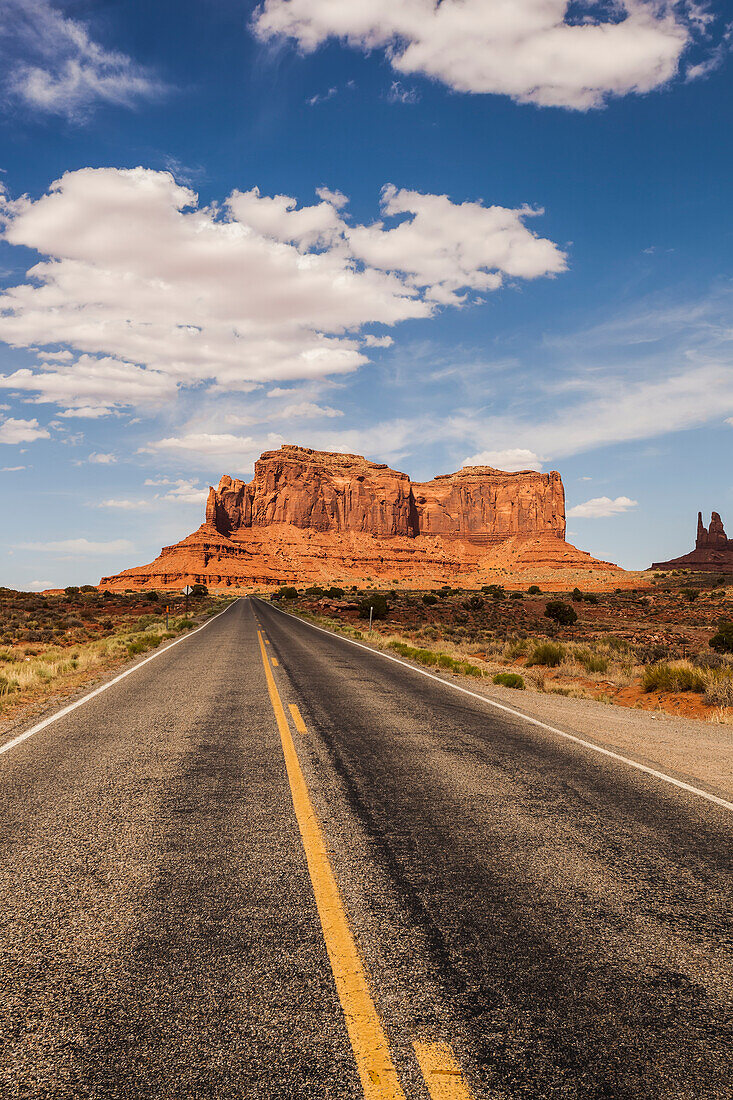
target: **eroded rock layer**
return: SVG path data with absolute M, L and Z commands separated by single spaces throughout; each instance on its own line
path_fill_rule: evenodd
M 733 540 L 727 537 L 721 517 L 717 512 L 712 512 L 710 525 L 707 529 L 703 522 L 702 513 L 698 513 L 697 532 L 695 549 L 686 555 L 665 562 L 655 563 L 650 568 L 664 570 L 685 569 L 710 572 L 733 573 Z
M 495 578 L 496 571 L 518 570 L 618 571 L 615 566 L 599 562 L 565 542 L 564 490 L 559 473 L 504 472 L 488 467 L 471 467 L 418 484 L 404 474 L 358 456 L 326 453 L 288 445 L 259 457 L 251 483 L 223 476 L 217 488 L 210 488 L 204 524 L 192 535 L 162 551 L 154 563 L 101 579 L 102 588 L 178 588 L 185 583 L 204 583 L 213 588 L 243 588 L 284 583 L 364 582 L 386 580 L 426 587 L 460 578 L 466 586 Z

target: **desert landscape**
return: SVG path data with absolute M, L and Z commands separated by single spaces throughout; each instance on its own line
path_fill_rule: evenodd
M 191 608 L 199 621 L 240 595 L 264 596 L 328 628 L 364 639 L 364 620 L 371 614 L 368 642 L 449 674 L 485 679 L 496 686 L 662 712 L 724 725 L 733 723 L 733 557 L 720 515 L 714 512 L 709 531 L 698 517 L 697 549 L 683 558 L 634 573 L 594 558 L 566 542 L 565 496 L 560 474 L 472 467 L 422 483 L 366 458 L 286 445 L 259 458 L 250 484 L 226 475 L 209 492 L 204 522 L 196 532 L 162 552 L 156 562 L 101 579 L 100 584 L 34 594 L 0 590 L 0 713 L 11 718 L 51 696 L 76 688 L 193 625 L 182 613 L 181 592 L 187 585 L 193 593 Z

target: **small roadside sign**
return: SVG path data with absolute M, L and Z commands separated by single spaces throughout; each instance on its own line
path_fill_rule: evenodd
M 182 591 L 185 596 L 186 596 L 190 595 L 192 591 L 192 587 L 188 585 L 186 585 Z

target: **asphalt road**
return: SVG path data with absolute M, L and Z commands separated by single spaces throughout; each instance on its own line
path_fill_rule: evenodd
M 554 735 L 256 602 L 241 600 L 205 628 L 0 756 L 0 1096 L 65 1098 L 398 1097 L 438 1100 L 538 1098 L 722 1098 L 733 1098 L 731 815 L 727 810 Z M 381 1041 L 379 1056 L 395 1069 L 384 1076 L 363 1069 Z

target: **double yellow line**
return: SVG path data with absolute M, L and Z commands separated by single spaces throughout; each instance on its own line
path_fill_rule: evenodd
M 273 675 L 262 632 L 258 628 L 258 637 L 268 690 L 280 735 L 295 813 L 303 843 L 324 938 L 358 1071 L 366 1100 L 406 1100 L 379 1015 L 371 995 L 366 970 L 358 950 L 330 863 L 322 834 L 299 762 L 283 705 Z M 413 1048 L 432 1100 L 473 1100 L 448 1044 L 414 1042 Z M 290 707 L 296 729 L 303 735 L 306 728 L 297 706 Z

